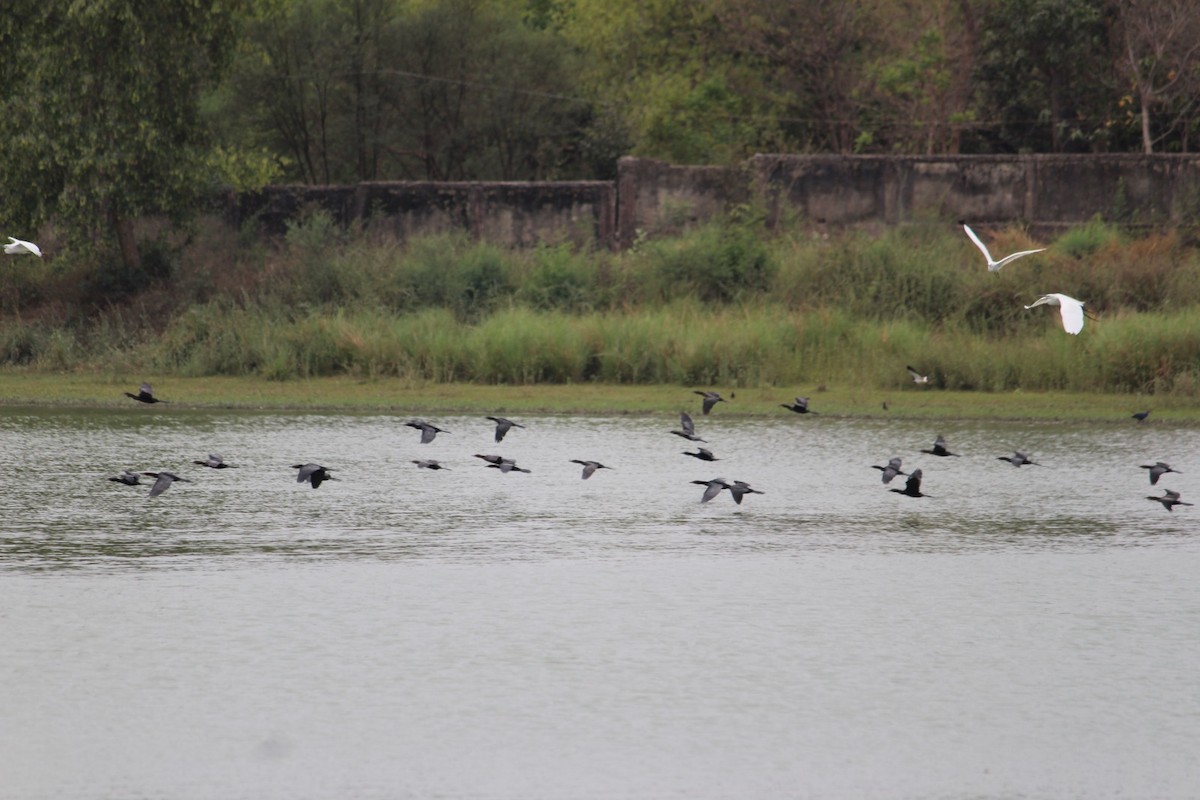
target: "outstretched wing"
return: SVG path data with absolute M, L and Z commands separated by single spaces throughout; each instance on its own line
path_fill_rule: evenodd
M 1070 334 L 1079 334 L 1084 326 L 1084 316 L 1083 303 L 1067 296 L 1059 295 L 1060 313 L 1064 329 Z
M 685 412 L 680 412 L 680 418 L 681 430 L 689 436 L 695 436 L 695 427 L 692 418 Z
M 989 267 L 989 271 L 997 271 L 1012 261 L 1025 256 L 1036 253 L 1043 252 L 1046 248 L 1039 248 L 1030 250 L 1017 252 L 1009 255 L 1000 260 L 993 265 Z
M 964 224 L 963 227 L 966 233 L 971 240 L 982 253 L 985 257 L 990 267 L 994 262 L 988 249 L 985 245 L 968 225 Z
M 149 493 L 149 497 L 154 497 L 162 494 L 173 482 L 173 478 L 164 473 L 160 473 Z

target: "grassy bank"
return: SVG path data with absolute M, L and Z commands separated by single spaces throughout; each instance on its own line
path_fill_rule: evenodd
M 673 426 L 675 413 L 686 409 L 698 418 L 699 400 L 688 387 L 673 385 L 613 385 L 603 384 L 530 386 L 412 383 L 395 379 L 321 378 L 283 382 L 244 377 L 166 378 L 155 384 L 156 393 L 170 403 L 149 408 L 126 398 L 122 392 L 136 389 L 137 377 L 50 374 L 7 370 L 0 372 L 0 404 L 10 408 L 24 406 L 126 408 L 132 413 L 184 413 L 196 409 L 239 409 L 370 412 L 421 415 L 440 413 L 494 413 L 660 414 Z M 778 406 L 797 394 L 808 395 L 823 418 L 856 417 L 927 419 L 1008 419 L 1087 420 L 1117 425 L 1134 424 L 1129 415 L 1134 411 L 1153 407 L 1152 425 L 1200 423 L 1200 408 L 1188 400 L 1117 394 L 1088 394 L 1068 392 L 960 392 L 912 386 L 886 391 L 834 384 L 822 390 L 812 386 L 750 387 L 730 391 L 718 386 L 729 400 L 713 412 L 722 416 L 796 416 Z M 797 424 L 813 422 L 820 417 L 796 418 Z
M 753 218 L 732 218 L 679 237 L 645 242 L 625 253 L 551 246 L 511 252 L 453 234 L 401 244 L 370 231 L 344 232 L 319 215 L 294 226 L 286 238 L 275 243 L 215 227 L 190 244 L 161 245 L 146 274 L 113 276 L 85 260 L 8 260 L 0 280 L 0 367 L 30 372 L 144 376 L 161 385 L 164 378 L 247 377 L 283 382 L 335 377 L 413 386 L 435 383 L 507 385 L 571 384 L 573 394 L 592 384 L 719 386 L 747 391 L 760 387 L 859 387 L 870 396 L 909 389 L 906 364 L 930 375 L 937 391 L 1111 393 L 1175 398 L 1181 405 L 1200 396 L 1200 252 L 1169 230 L 1137 238 L 1098 222 L 1065 233 L 1054 242 L 1033 242 L 1020 229 L 984 232 L 996 252 L 1044 244 L 1050 249 L 990 274 L 959 226 L 937 222 L 901 226 L 878 233 L 856 230 L 828 235 L 799 227 L 770 237 Z M 1022 308 L 1047 291 L 1081 298 L 1100 316 L 1077 337 L 1063 333 L 1055 308 Z

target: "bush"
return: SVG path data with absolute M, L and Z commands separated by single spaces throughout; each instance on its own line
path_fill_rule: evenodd
M 673 299 L 693 296 L 707 303 L 729 303 L 749 295 L 763 293 L 771 287 L 777 267 L 764 239 L 764 233 L 756 226 L 726 222 L 719 222 L 708 225 L 680 239 L 656 244 L 654 248 L 654 268 L 662 298 Z

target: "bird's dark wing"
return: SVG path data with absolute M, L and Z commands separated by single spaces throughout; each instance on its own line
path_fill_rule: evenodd
M 495 436 L 495 442 L 501 442 L 508 431 L 513 427 L 514 423 L 504 418 L 492 417 L 488 417 L 496 423 Z
M 299 470 L 297 480 L 297 482 L 302 483 L 308 481 L 310 477 L 313 473 L 321 468 L 319 465 L 310 463 L 294 467 Z
M 692 418 L 685 412 L 681 412 L 680 417 L 680 422 L 682 431 L 689 436 L 695 436 L 695 427 Z

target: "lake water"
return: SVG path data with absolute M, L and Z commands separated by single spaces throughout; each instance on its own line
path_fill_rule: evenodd
M 489 422 L 473 415 L 430 418 L 448 431 L 426 446 L 400 416 L 196 412 L 134 407 L 119 411 L 0 409 L 4 485 L 0 512 L 0 798 L 170 798 L 239 800 L 329 798 L 1197 798 L 1200 788 L 1200 507 L 1168 511 L 1144 498 L 1169 487 L 1200 503 L 1200 431 L 1161 424 L 914 423 L 791 416 L 751 420 L 693 416 L 720 461 L 709 465 L 684 456 L 675 413 L 643 417 L 528 417 L 497 446 Z M 896 455 L 924 471 L 923 499 L 887 492 L 872 467 Z M 173 471 L 189 479 L 158 497 L 104 479 L 124 469 Z M 705 505 L 691 479 L 744 479 L 763 491 L 735 506 L 727 491 Z M 341 479 L 311 490 L 288 465 L 322 462 Z M 533 472 L 501 474 L 471 455 L 499 452 Z M 1182 471 L 1152 488 L 1141 465 L 1159 459 Z M 996 459 L 1017 448 L 1044 465 L 1014 468 Z M 216 451 L 239 468 L 217 471 L 190 464 Z M 959 459 L 921 455 L 939 432 Z M 585 482 L 572 458 L 610 465 Z M 417 470 L 415 458 L 440 458 L 449 470 Z

